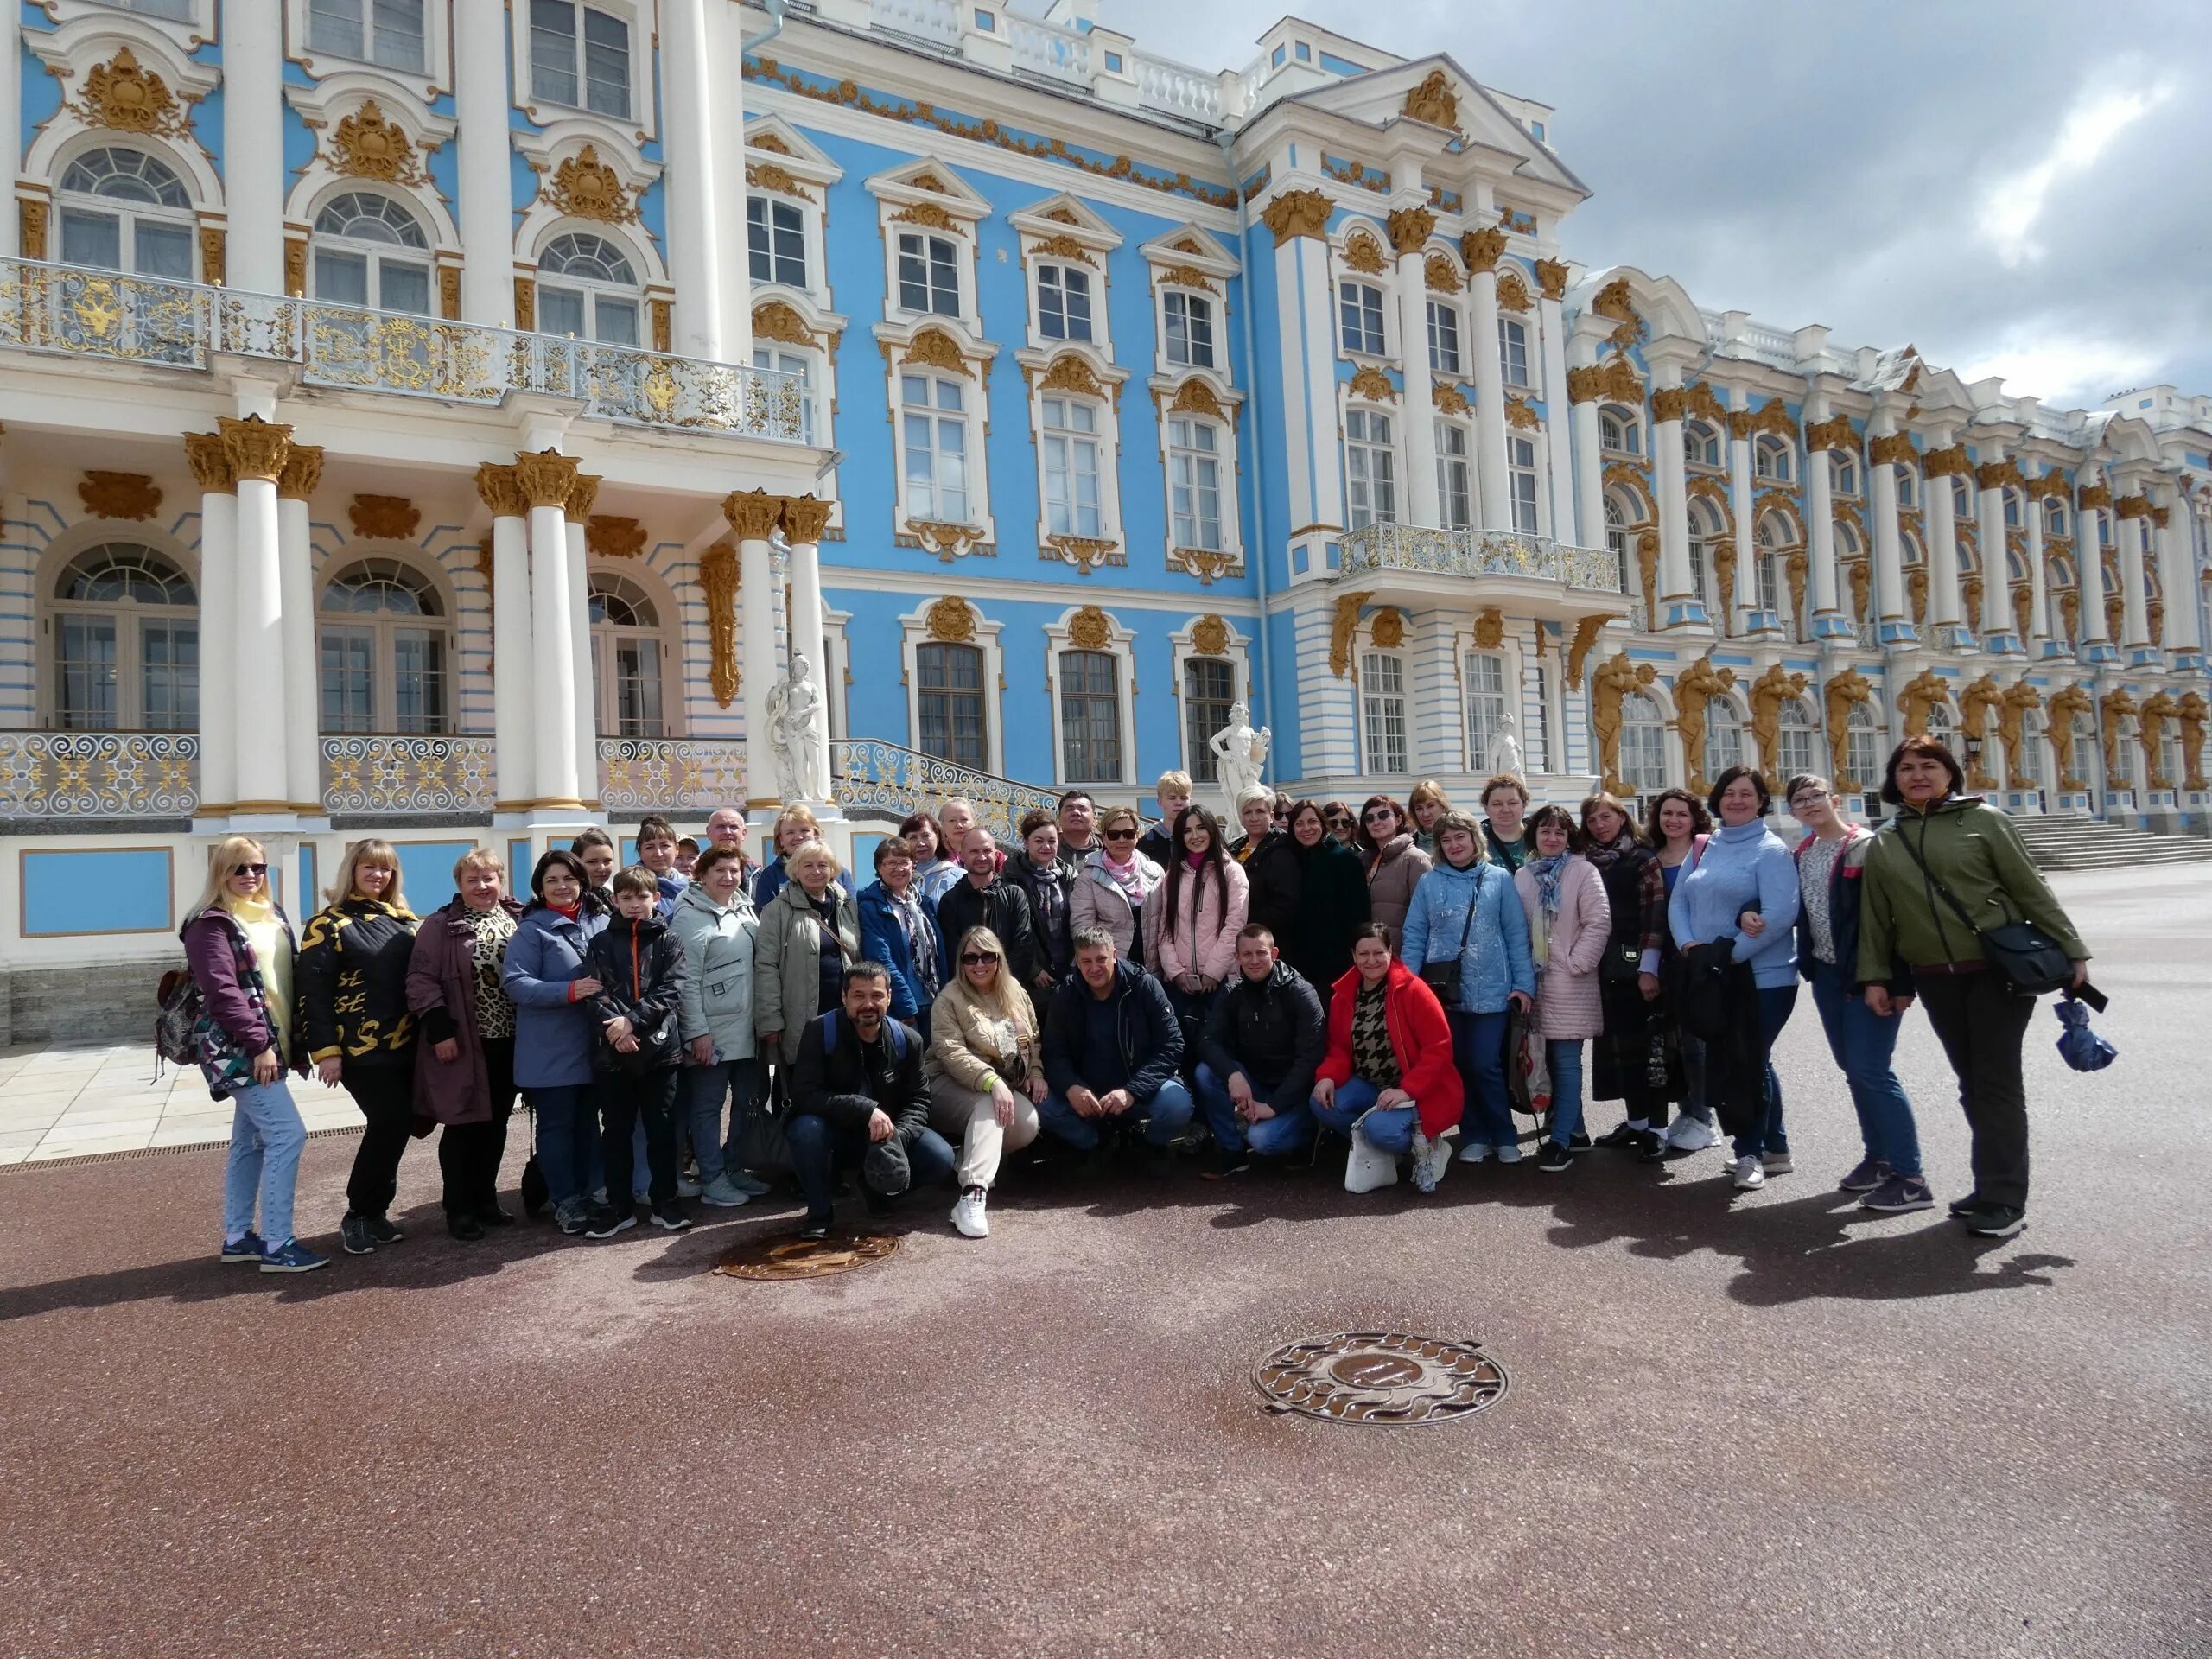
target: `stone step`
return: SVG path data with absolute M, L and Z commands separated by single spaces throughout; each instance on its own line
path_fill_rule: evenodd
M 2212 860 L 2212 838 L 2193 834 L 2162 836 L 2086 817 L 2070 816 L 2018 817 L 2012 820 L 2036 864 L 2042 868 L 2068 870 L 2199 862 Z

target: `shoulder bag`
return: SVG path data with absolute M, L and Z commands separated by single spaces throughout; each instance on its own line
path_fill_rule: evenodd
M 1928 881 L 1980 942 L 1989 964 L 2005 976 L 2017 989 L 2035 995 L 2070 985 L 2074 967 L 2063 949 L 2028 919 L 2009 920 L 1993 928 L 1981 929 L 1941 879 L 1934 876 L 1922 853 L 1899 825 L 1896 837 L 1922 870 Z
M 1464 950 L 1471 930 L 1472 916 L 1481 902 L 1484 876 L 1479 871 L 1475 878 L 1473 889 L 1457 948 L 1448 960 L 1426 962 L 1420 970 L 1420 977 L 1427 983 L 1446 1010 L 1459 1007 L 1461 988 Z

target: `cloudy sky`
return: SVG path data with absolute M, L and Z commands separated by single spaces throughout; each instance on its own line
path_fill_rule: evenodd
M 1101 0 L 1099 18 L 1164 54 L 1198 64 L 1243 67 L 1257 37 L 1286 11 L 1409 58 L 1445 50 L 1481 82 L 1555 105 L 1551 139 L 1594 195 L 1565 226 L 1566 251 L 1591 265 L 1624 262 L 1679 278 L 1701 306 L 1745 308 L 1778 327 L 1827 324 L 1838 346 L 1915 344 L 1931 362 L 2063 405 L 2094 403 L 2120 388 L 2170 380 L 2191 394 L 2212 393 L 2212 8 L 2202 0 L 1856 0 L 1816 6 L 1793 0 Z

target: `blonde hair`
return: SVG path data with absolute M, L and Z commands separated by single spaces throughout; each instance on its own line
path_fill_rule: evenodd
M 810 807 L 802 803 L 784 807 L 778 813 L 772 828 L 772 842 L 779 848 L 783 831 L 791 823 L 802 823 L 811 831 L 819 829 L 817 818 Z
M 995 932 L 987 926 L 976 925 L 964 931 L 952 955 L 953 982 L 963 996 L 995 1007 L 1001 1017 L 1016 1018 L 1013 997 L 1019 996 L 1028 1007 L 1030 1025 L 1035 1023 L 1034 1005 L 1009 968 L 1004 946 Z M 997 966 L 989 991 L 979 991 L 967 979 L 959 958 L 972 948 L 987 950 L 997 959 Z
M 1408 817 L 1415 815 L 1419 805 L 1425 802 L 1430 802 L 1447 811 L 1452 810 L 1452 804 L 1440 784 L 1435 779 L 1427 779 L 1417 783 L 1410 791 L 1408 801 Z
M 1119 823 L 1125 820 L 1135 830 L 1141 832 L 1143 821 L 1133 807 L 1122 805 L 1109 807 L 1101 815 L 1097 827 L 1102 839 L 1105 833 Z
M 1170 770 L 1160 774 L 1155 786 L 1155 796 L 1171 794 L 1188 799 L 1194 794 L 1193 782 L 1190 773 L 1181 770 Z
M 217 842 L 209 850 L 207 878 L 201 892 L 188 912 L 188 919 L 226 901 L 227 880 L 245 864 L 266 861 L 262 844 L 251 836 L 233 834 Z
M 364 863 L 389 869 L 392 878 L 380 900 L 395 910 L 410 913 L 403 892 L 404 872 L 395 848 L 388 841 L 374 837 L 365 837 L 348 846 L 336 869 L 335 880 L 324 894 L 327 904 L 336 905 L 353 894 L 357 869 Z
M 497 854 L 487 849 L 480 847 L 473 847 L 458 859 L 453 868 L 453 878 L 457 888 L 463 879 L 465 872 L 472 867 L 482 866 L 495 869 L 501 874 L 504 887 L 505 871 L 504 862 Z
M 843 873 L 843 867 L 835 853 L 826 843 L 819 840 L 810 840 L 801 844 L 785 855 L 785 868 L 795 881 L 800 864 L 817 856 L 828 861 L 832 880 Z
M 1240 819 L 1246 807 L 1255 802 L 1267 804 L 1272 811 L 1276 792 L 1265 785 L 1253 785 L 1239 791 L 1235 802 L 1236 810 Z

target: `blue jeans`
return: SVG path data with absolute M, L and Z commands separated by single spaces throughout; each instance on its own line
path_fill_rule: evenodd
M 1891 1064 L 1902 1025 L 1901 1016 L 1877 1016 L 1854 990 L 1853 976 L 1836 965 L 1813 961 L 1810 990 L 1834 1058 L 1844 1072 L 1859 1122 L 1866 1155 L 1886 1161 L 1896 1173 L 1918 1178 L 1923 1171 L 1911 1104 Z
M 1678 1037 L 1685 1089 L 1682 1113 L 1712 1127 L 1713 1121 L 1713 1109 L 1707 1097 L 1707 1054 L 1704 1040 L 1681 1031 Z
M 232 1096 L 235 1113 L 225 1182 L 224 1241 L 232 1243 L 254 1228 L 257 1196 L 261 1235 L 272 1249 L 292 1241 L 296 1175 L 307 1135 L 284 1075 L 271 1083 L 236 1086 Z
M 1772 1046 L 1793 1011 L 1798 991 L 1796 982 L 1783 987 L 1759 988 L 1757 993 L 1758 1060 L 1763 1071 L 1763 1112 L 1756 1132 L 1735 1136 L 1732 1142 L 1735 1157 L 1760 1156 L 1768 1153 L 1787 1153 L 1789 1147 L 1783 1122 L 1783 1091 L 1770 1059 Z
M 1310 1106 L 1314 1117 L 1322 1125 L 1337 1133 L 1349 1136 L 1357 1122 L 1369 1142 L 1379 1150 L 1399 1156 L 1410 1151 L 1413 1136 L 1419 1125 L 1419 1112 L 1414 1104 L 1370 1111 L 1381 1090 L 1365 1079 L 1355 1077 L 1336 1088 L 1332 1103 L 1325 1105 L 1316 1098 Z
M 1198 1109 L 1220 1146 L 1230 1151 L 1245 1144 L 1255 1154 L 1272 1158 L 1301 1150 L 1314 1136 L 1314 1122 L 1308 1109 L 1304 1104 L 1248 1124 L 1238 1116 L 1223 1080 L 1206 1064 L 1198 1065 L 1193 1086 Z M 1254 1089 L 1255 1098 L 1268 1091 L 1255 1082 Z
M 1103 1126 L 1110 1122 L 1131 1122 L 1141 1117 L 1146 1121 L 1145 1138 L 1154 1147 L 1165 1147 L 1185 1130 L 1196 1109 L 1190 1093 L 1179 1079 L 1171 1077 L 1147 1103 L 1140 1101 L 1117 1120 L 1079 1116 L 1063 1094 L 1051 1092 L 1039 1108 L 1041 1127 L 1078 1152 L 1089 1152 L 1097 1147 Z
M 1224 993 L 1220 987 L 1212 992 L 1186 993 L 1171 980 L 1161 981 L 1178 1020 L 1185 1044 L 1179 1071 L 1185 1079 L 1193 1076 L 1202 1033 L 1214 1002 Z
M 1551 1109 L 1548 1120 L 1549 1138 L 1560 1146 L 1567 1146 L 1581 1125 L 1584 1103 L 1584 1045 L 1582 1039 L 1547 1039 L 1545 1046 L 1547 1065 L 1552 1084 Z
M 1447 1011 L 1455 1063 L 1462 1082 L 1465 1101 L 1461 1122 L 1463 1145 L 1496 1147 L 1517 1143 L 1518 1132 L 1513 1119 L 1504 1067 L 1504 1045 L 1509 1016 L 1507 1013 L 1484 1014 L 1455 1009 Z
M 689 1140 L 698 1165 L 699 1180 L 703 1186 L 721 1179 L 733 1165 L 741 1167 L 745 1125 L 751 1108 L 755 1070 L 753 1059 L 744 1058 L 702 1065 L 685 1065 L 680 1072 L 678 1122 L 688 1126 Z M 728 1129 L 725 1135 L 721 1115 L 725 1096 L 731 1101 Z
M 864 1126 L 855 1125 L 841 1130 L 817 1113 L 804 1113 L 789 1119 L 785 1129 L 793 1170 L 806 1199 L 806 1222 L 827 1225 L 833 1220 L 836 1172 L 861 1167 L 871 1146 Z M 925 1128 L 905 1143 L 911 1178 L 909 1191 L 944 1181 L 953 1173 L 957 1160 L 951 1147 L 935 1130 Z
M 536 1155 L 552 1203 L 557 1207 L 583 1200 L 604 1184 L 600 1128 L 592 1084 L 534 1086 L 524 1091 L 536 1119 Z

